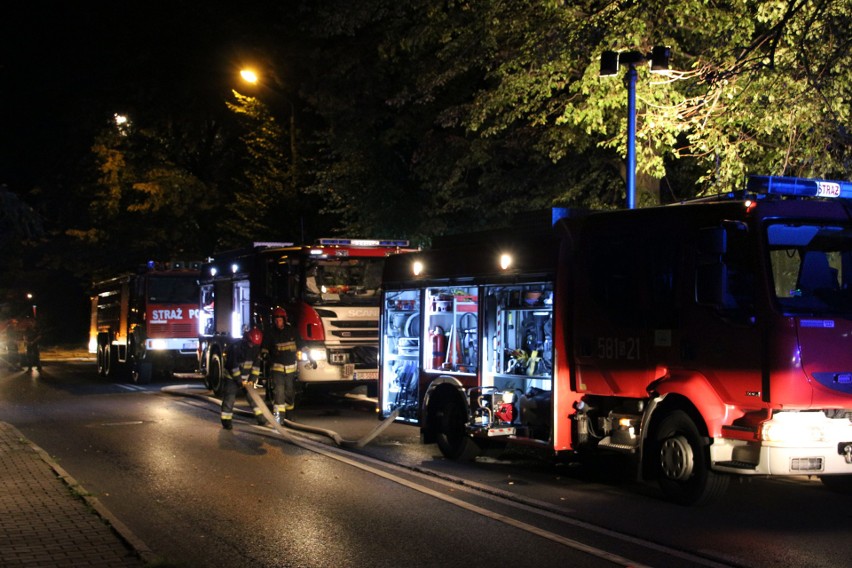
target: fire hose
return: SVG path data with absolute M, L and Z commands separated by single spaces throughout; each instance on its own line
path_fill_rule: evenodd
M 271 428 L 287 441 L 292 441 L 292 436 L 286 428 L 322 435 L 328 437 L 338 446 L 360 448 L 364 447 L 392 423 L 398 415 L 398 409 L 393 412 L 368 434 L 357 440 L 346 440 L 334 431 L 298 423 L 284 419 L 284 425 L 279 424 L 268 407 L 254 388 L 250 387 L 245 389 L 248 395 L 266 419 Z M 204 390 L 208 389 L 197 385 L 187 384 L 183 385 L 173 385 L 164 387 L 160 390 L 169 394 L 194 397 L 220 404 L 222 400 L 203 394 L 196 393 L 190 391 Z

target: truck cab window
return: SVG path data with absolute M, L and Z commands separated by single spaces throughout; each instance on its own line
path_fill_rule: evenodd
M 852 311 L 852 296 L 850 292 L 850 261 L 852 257 L 852 228 L 838 225 L 777 224 L 769 225 L 767 232 L 770 261 L 776 301 L 784 313 L 820 314 Z

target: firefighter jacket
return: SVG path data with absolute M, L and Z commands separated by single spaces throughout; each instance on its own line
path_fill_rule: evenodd
M 282 330 L 274 326 L 270 329 L 264 332 L 262 351 L 268 354 L 271 365 L 271 372 L 288 373 L 295 373 L 297 370 L 297 354 L 296 337 L 294 329 L 286 324 Z
M 256 361 L 259 357 L 260 353 L 260 347 L 252 345 L 246 338 L 229 345 L 225 355 L 225 369 L 228 371 L 230 378 L 239 381 L 255 380 L 257 378 L 252 376 Z

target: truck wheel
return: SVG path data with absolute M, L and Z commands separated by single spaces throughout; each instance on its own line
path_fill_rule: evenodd
M 111 379 L 115 379 L 116 369 L 116 364 L 115 355 L 113 350 L 110 345 L 104 345 L 104 355 L 103 359 L 104 363 L 104 375 Z
M 222 366 L 221 355 L 215 352 L 210 358 L 207 377 L 207 386 L 215 395 L 220 397 L 222 393 L 223 383 Z
M 102 344 L 98 344 L 97 349 L 97 372 L 100 377 L 107 377 L 107 361 L 106 346 Z
M 151 382 L 152 374 L 152 362 L 143 361 L 141 362 L 135 362 L 131 363 L 131 369 L 130 374 L 132 382 L 139 384 L 147 384 Z
M 441 406 L 436 415 L 438 429 L 436 439 L 439 449 L 446 458 L 456 460 L 469 460 L 474 458 L 480 453 L 480 449 L 464 428 L 467 421 L 467 415 L 462 404 L 454 400 L 447 400 Z
M 663 420 L 656 432 L 658 479 L 659 485 L 667 497 L 678 504 L 690 506 L 705 505 L 720 497 L 726 492 L 730 477 L 710 471 L 709 453 L 696 426 L 687 414 L 681 411 L 674 411 Z
M 821 476 L 819 478 L 825 487 L 834 492 L 844 494 L 852 494 L 852 475 L 827 475 Z

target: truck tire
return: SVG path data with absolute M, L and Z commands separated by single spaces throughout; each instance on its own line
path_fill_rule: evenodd
M 134 361 L 131 365 L 130 375 L 132 382 L 139 384 L 149 384 L 151 381 L 153 369 L 152 368 L 152 363 L 148 361 Z
M 207 375 L 207 386 L 216 396 L 221 397 L 223 386 L 223 367 L 220 353 L 215 353 L 210 356 Z
M 97 347 L 97 372 L 100 377 L 106 377 L 108 368 L 107 361 L 106 345 L 99 343 Z
M 110 379 L 115 379 L 117 363 L 116 357 L 111 345 L 108 344 L 104 346 L 104 355 L 103 359 L 104 365 L 104 376 Z
M 675 411 L 664 418 L 660 424 L 655 436 L 658 482 L 664 494 L 671 500 L 681 505 L 690 506 L 698 506 L 705 505 L 719 498 L 726 492 L 730 478 L 725 475 L 714 472 L 710 469 L 709 452 L 695 424 L 685 412 Z
M 465 427 L 467 420 L 467 414 L 460 401 L 450 399 L 443 402 L 436 413 L 437 427 L 436 441 L 441 452 L 446 458 L 454 460 L 470 460 L 476 457 L 480 452 L 480 448 L 467 433 Z

